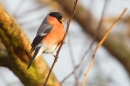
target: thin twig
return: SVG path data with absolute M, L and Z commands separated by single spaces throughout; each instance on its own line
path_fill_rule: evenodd
M 120 20 L 121 20 L 122 16 L 123 16 L 127 9 L 126 7 L 124 10 L 116 21 L 114 22 L 113 23 L 106 32 L 102 39 L 98 44 L 95 49 L 91 59 L 89 67 L 86 73 L 82 82 L 81 86 L 85 86 L 84 85 L 88 76 L 88 74 L 90 70 L 92 67 L 94 60 L 95 55 L 98 48 L 100 47 L 107 37 L 109 33 L 116 23 Z
M 69 33 L 68 36 L 68 43 L 70 55 L 72 63 L 73 68 L 74 68 L 76 64 L 75 63 L 73 54 L 72 49 L 71 42 L 70 38 L 71 40 L 70 35 Z M 78 79 L 76 73 L 74 71 L 75 84 L 74 86 L 77 86 L 78 84 Z
M 73 74 L 74 74 L 76 70 L 77 70 L 82 63 L 84 61 L 85 57 L 93 45 L 96 39 L 98 34 L 99 34 L 99 30 L 102 22 L 104 13 L 107 5 L 107 0 L 105 0 L 103 9 L 100 21 L 96 30 L 96 32 L 94 36 L 93 40 L 90 45 L 86 52 L 85 52 L 77 66 L 75 66 L 74 70 L 64 78 L 61 82 L 62 83 Z
M 74 8 L 72 14 L 69 19 L 67 23 L 67 27 L 66 32 L 62 41 L 56 54 L 56 56 L 54 60 L 48 75 L 45 81 L 44 86 L 46 86 L 48 80 L 53 69 L 56 62 L 57 62 L 58 56 L 63 44 L 64 44 L 65 39 L 68 33 L 70 23 L 76 11 L 76 8 L 78 0 L 76 0 L 74 3 Z
M 15 9 L 13 13 L 13 16 L 16 17 L 17 17 L 17 13 L 19 12 L 22 7 L 24 3 L 24 2 L 25 1 L 21 0 Z
M 100 33 L 100 29 L 103 19 L 106 7 L 107 7 L 108 0 L 105 0 L 104 2 L 103 9 L 101 14 L 101 18 L 95 32 L 95 34 L 91 44 L 90 45 L 84 56 L 86 56 L 88 52 L 89 50 L 90 52 L 90 50 L 95 42 L 95 41 L 97 37 Z M 84 61 L 84 59 L 86 57 L 82 57 Z M 79 77 L 80 77 L 80 76 L 79 75 Z

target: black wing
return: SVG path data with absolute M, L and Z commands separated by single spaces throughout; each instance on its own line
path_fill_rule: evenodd
M 34 51 L 35 47 L 45 36 L 43 36 L 37 35 L 34 39 L 31 45 L 32 47 L 29 53 L 30 54 Z
M 31 54 L 35 49 L 36 45 L 38 45 L 38 43 L 40 43 L 42 39 L 44 39 L 45 36 L 53 30 L 53 25 L 47 24 L 46 23 L 42 29 L 41 27 L 39 28 L 41 32 L 40 31 L 38 35 L 37 33 L 37 35 L 34 39 L 31 45 L 32 47 L 29 53 Z M 38 31 L 39 31 L 39 30 L 38 29 Z

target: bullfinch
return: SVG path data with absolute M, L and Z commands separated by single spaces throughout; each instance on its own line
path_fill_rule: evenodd
M 65 32 L 63 23 L 64 21 L 64 19 L 61 13 L 57 12 L 52 12 L 48 14 L 44 19 L 37 32 L 36 36 L 33 41 L 31 45 L 32 48 L 31 49 L 29 53 L 31 55 L 32 52 L 34 51 L 33 57 L 31 59 L 28 65 L 27 69 L 29 69 L 29 68 L 33 62 L 35 58 L 40 56 L 43 53 L 51 53 L 53 56 L 53 51 L 58 47 L 62 40 L 64 36 Z

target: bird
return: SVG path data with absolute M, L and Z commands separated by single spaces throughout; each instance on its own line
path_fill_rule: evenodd
M 62 41 L 65 34 L 64 25 L 63 26 L 64 20 L 64 19 L 61 13 L 59 12 L 50 12 L 44 19 L 42 22 L 42 23 L 37 31 L 37 33 L 31 45 L 31 48 L 29 52 L 30 56 L 31 55 L 33 51 L 34 53 L 32 58 L 31 58 L 29 63 L 27 69 L 29 69 L 31 65 L 35 59 L 35 58 L 39 57 L 42 53 L 49 53 L 53 55 L 53 53 L 60 44 Z

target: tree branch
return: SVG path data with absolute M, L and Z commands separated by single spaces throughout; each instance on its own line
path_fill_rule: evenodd
M 62 83 L 73 74 L 75 74 L 75 72 L 80 66 L 83 62 L 86 56 L 92 47 L 95 41 L 97 36 L 98 36 L 100 30 L 100 26 L 101 26 L 104 14 L 107 4 L 107 0 L 105 0 L 102 13 L 100 21 L 96 29 L 95 36 L 94 34 L 93 40 L 90 45 L 88 49 L 86 50 L 78 64 L 74 67 L 73 71 L 64 78 L 61 82 Z M 69 38 L 68 37 L 68 39 L 69 39 Z
M 129 54 L 130 48 L 128 48 L 124 41 L 120 40 L 120 37 L 117 35 L 110 33 L 107 38 L 105 42 L 104 41 L 103 46 L 114 56 L 115 56 L 116 59 L 120 61 L 127 71 L 129 74 L 130 72 L 130 67 L 129 63 L 130 59 L 130 52 Z M 76 12 L 74 16 L 74 18 L 82 27 L 82 28 L 84 31 L 92 36 L 94 36 L 96 31 L 96 27 L 98 23 L 97 24 L 97 20 L 93 18 L 90 12 L 86 9 L 79 3 L 78 3 Z M 73 0 L 56 0 L 64 10 L 64 11 L 70 15 L 71 15 L 72 7 Z M 106 33 L 106 28 L 105 26 L 101 26 L 100 28 L 100 32 L 98 36 L 97 37 L 97 41 L 100 41 L 104 35 L 105 31 Z
M 19 26 L 11 16 L 6 12 L 1 4 L 0 5 L 0 34 L 0 38 L 5 46 L 8 54 L 7 58 L 8 60 L 4 62 L 7 62 L 7 64 L 3 64 L 1 65 L 6 65 L 6 67 L 8 67 L 21 81 L 25 86 L 42 86 L 45 80 L 46 75 L 49 70 L 49 68 L 45 61 L 44 61 L 42 57 L 37 58 L 34 62 L 34 63 L 30 68 L 29 70 L 25 69 L 27 68 L 27 64 L 29 61 L 31 57 L 28 53 L 31 47 L 30 45 L 31 45 L 28 39 L 25 34 Z M 59 86 L 59 83 L 54 75 L 52 74 L 50 77 L 50 81 L 47 83 L 50 84 L 48 85 Z M 0 56 L 0 63 L 2 63 L 5 58 L 6 57 Z
M 111 30 L 120 19 L 121 21 L 122 16 L 123 16 L 127 9 L 124 9 L 124 10 L 116 21 L 114 22 L 113 23 L 106 32 L 102 39 L 101 40 L 96 47 L 92 56 L 91 61 L 90 59 L 90 64 L 86 73 L 82 82 L 81 86 L 85 86 L 84 85 L 88 76 L 88 74 L 92 67 L 94 60 L 95 55 L 98 49 L 103 43 L 106 39 L 108 35 Z

